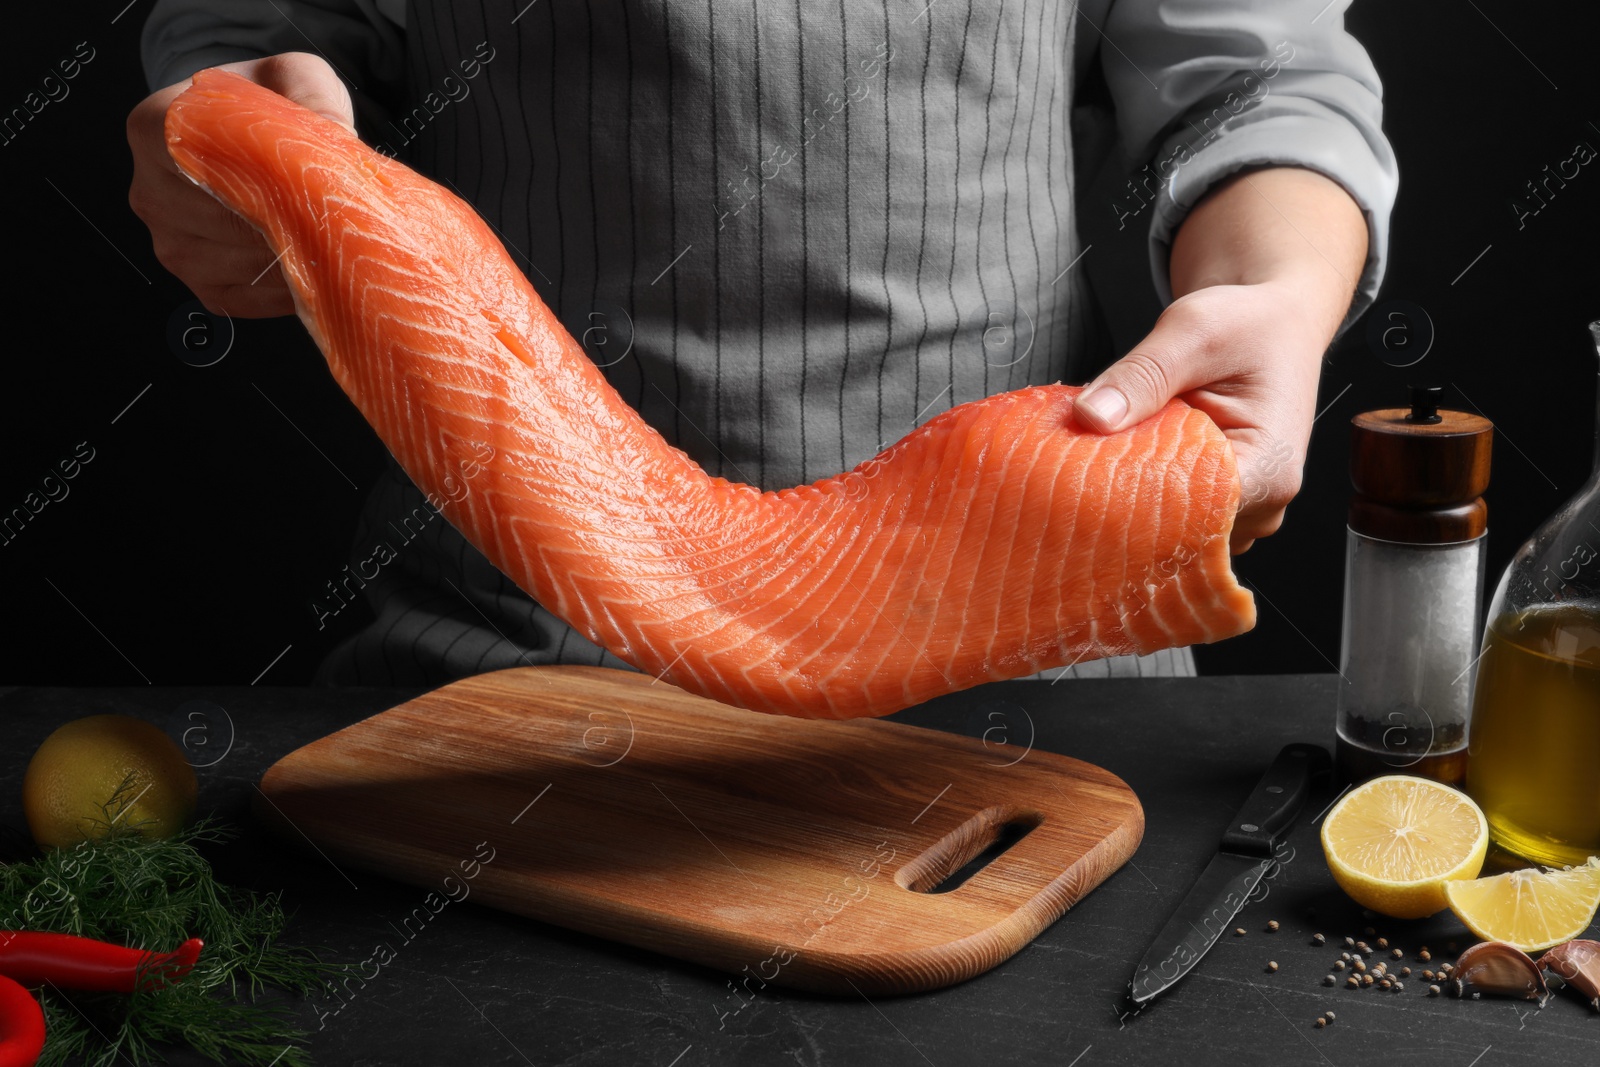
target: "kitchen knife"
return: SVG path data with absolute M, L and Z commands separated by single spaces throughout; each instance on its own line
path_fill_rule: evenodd
M 1130 998 L 1141 1007 L 1173 985 L 1192 969 L 1229 925 L 1276 862 L 1274 855 L 1279 836 L 1290 826 L 1308 796 L 1313 776 L 1330 770 L 1331 762 L 1326 750 L 1314 744 L 1296 743 L 1283 747 L 1225 833 L 1218 851 L 1140 961 L 1130 984 Z

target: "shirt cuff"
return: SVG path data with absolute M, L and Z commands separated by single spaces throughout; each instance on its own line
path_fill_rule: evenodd
M 1390 215 L 1398 187 L 1398 173 L 1392 149 L 1380 131 L 1365 133 L 1359 124 L 1317 100 L 1279 95 L 1241 112 L 1217 129 L 1186 125 L 1166 140 L 1147 170 L 1160 182 L 1148 238 L 1153 282 L 1163 305 L 1172 302 L 1169 267 L 1173 236 L 1192 207 L 1217 183 L 1240 170 L 1261 166 L 1296 166 L 1314 170 L 1339 183 L 1360 207 L 1368 227 L 1368 255 L 1350 307 L 1335 336 L 1342 334 L 1374 301 L 1385 272 Z
M 263 58 L 264 54 L 260 50 L 222 45 L 216 45 L 191 50 L 165 59 L 160 66 L 147 68 L 147 77 L 151 93 L 189 78 L 198 71 L 227 63 Z

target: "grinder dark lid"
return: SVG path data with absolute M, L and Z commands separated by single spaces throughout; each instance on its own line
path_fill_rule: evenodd
M 1437 386 L 1412 386 L 1410 408 L 1391 408 L 1360 413 L 1352 419 L 1350 472 L 1356 495 L 1351 504 L 1350 525 L 1359 532 L 1384 539 L 1417 543 L 1442 543 L 1476 538 L 1486 530 L 1487 509 L 1481 499 L 1489 480 L 1493 424 L 1481 415 L 1438 408 L 1443 389 Z

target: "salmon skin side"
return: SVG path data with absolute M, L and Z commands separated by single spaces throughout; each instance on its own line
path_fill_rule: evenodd
M 299 313 L 335 378 L 411 478 L 498 568 L 555 614 L 626 661 L 692 692 L 750 709 L 823 719 L 885 715 L 951 691 L 1084 660 L 1222 640 L 1254 626 L 1254 600 L 1232 575 L 1228 542 L 1241 491 L 1230 444 L 1206 415 L 1176 400 L 1135 428 L 1105 437 L 1072 426 L 1073 386 L 1032 387 L 961 405 L 935 417 L 856 469 L 810 484 L 772 492 L 710 476 L 629 408 L 547 308 L 483 220 L 462 199 L 364 144 L 349 130 L 233 73 L 207 69 L 170 105 L 164 129 L 179 168 L 265 234 L 285 273 Z

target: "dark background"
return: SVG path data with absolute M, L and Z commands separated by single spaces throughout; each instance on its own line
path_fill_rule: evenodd
M 6 198 L 8 343 L 0 422 L 0 513 L 8 512 L 86 441 L 94 457 L 0 554 L 0 590 L 6 614 L 0 678 L 16 683 L 100 684 L 303 683 L 331 644 L 361 620 L 353 609 L 319 633 L 309 603 L 344 564 L 362 492 L 382 464 L 382 449 L 339 392 L 296 321 L 240 322 L 226 358 L 202 368 L 180 359 L 192 298 L 153 258 L 147 233 L 125 204 L 130 170 L 122 124 L 144 90 L 136 46 L 148 0 L 24 6 L 26 23 L 13 23 L 0 73 L 0 111 L 9 111 L 84 40 L 95 50 L 62 101 L 49 103 L 0 153 Z M 1592 56 L 1600 15 L 1584 4 L 1367 2 L 1355 5 L 1346 22 L 1371 53 L 1386 86 L 1386 129 L 1400 159 L 1402 181 L 1379 312 L 1399 299 L 1424 309 L 1436 335 L 1425 359 L 1407 370 L 1386 365 L 1361 321 L 1330 352 L 1305 484 L 1284 529 L 1237 561 L 1241 576 L 1259 593 L 1261 620 L 1255 632 L 1198 652 L 1202 673 L 1327 672 L 1338 663 L 1348 420 L 1357 411 L 1400 403 L 1410 381 L 1444 384 L 1448 405 L 1486 413 L 1499 427 L 1491 488 L 1490 587 L 1518 544 L 1587 478 L 1591 462 L 1596 359 L 1584 325 L 1600 315 L 1600 272 L 1585 250 L 1600 218 L 1600 162 L 1589 164 L 1520 229 L 1510 202 L 1546 167 L 1571 157 L 1579 140 L 1600 149 L 1600 68 Z M 1124 291 L 1132 306 L 1150 306 L 1145 274 L 1135 270 Z M 192 354 L 227 339 L 189 335 Z M 1408 334 L 1419 345 L 1426 327 L 1412 314 Z

